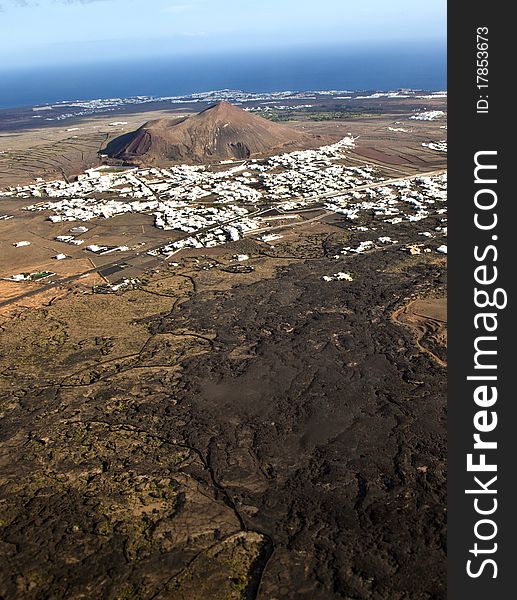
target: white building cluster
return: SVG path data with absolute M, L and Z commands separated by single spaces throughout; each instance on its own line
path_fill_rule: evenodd
M 348 272 L 338 272 L 331 276 L 323 276 L 322 279 L 326 282 L 330 282 L 335 280 L 339 280 L 352 282 L 353 280 L 353 276 Z
M 38 203 L 28 206 L 27 210 L 51 210 L 50 220 L 54 222 L 69 221 L 87 221 L 97 218 L 108 218 L 125 213 L 153 213 L 157 227 L 189 232 L 212 225 L 212 217 L 224 221 L 241 215 L 235 213 L 239 204 L 242 215 L 248 212 L 243 206 L 255 204 L 265 199 L 276 201 L 298 197 L 303 198 L 323 196 L 354 186 L 377 181 L 372 167 L 347 167 L 335 162 L 343 159 L 346 150 L 354 146 L 354 137 L 346 137 L 337 143 L 314 150 L 298 151 L 271 157 L 265 161 L 238 162 L 220 170 L 202 166 L 181 165 L 168 168 L 125 168 L 103 167 L 88 170 L 71 183 L 63 180 L 44 181 L 9 189 L 5 195 L 42 199 Z M 227 210 L 218 206 L 227 205 Z
M 281 200 L 291 198 L 316 198 L 334 194 L 344 189 L 366 184 L 371 181 L 377 181 L 373 167 L 348 167 L 341 165 L 326 166 L 313 164 L 297 165 L 279 173 L 265 173 L 262 180 L 269 197 L 273 200 Z
M 409 119 L 415 120 L 426 121 L 432 121 L 441 118 L 445 116 L 445 112 L 440 110 L 432 110 L 428 111 L 424 111 L 416 114 L 409 117 Z
M 48 218 L 52 222 L 84 222 L 99 218 L 106 219 L 125 213 L 142 213 L 153 215 L 156 228 L 181 232 L 187 235 L 149 253 L 171 255 L 183 248 L 208 248 L 237 240 L 256 230 L 264 242 L 281 238 L 264 230 L 263 222 L 256 217 L 275 205 L 280 212 L 309 206 L 316 203 L 329 211 L 344 215 L 359 230 L 368 230 L 360 220 L 363 215 L 390 224 L 422 221 L 431 216 L 446 214 L 446 174 L 430 177 L 418 176 L 387 181 L 373 165 L 351 166 L 344 164 L 347 151 L 355 146 L 355 138 L 348 136 L 336 143 L 313 150 L 304 150 L 273 156 L 264 160 L 225 162 L 210 166 L 177 165 L 166 168 L 142 168 L 102 167 L 88 170 L 72 182 L 61 180 L 47 182 L 39 180 L 32 184 L 8 189 L 4 196 L 37 198 L 38 202 L 25 208 L 32 211 L 52 211 Z M 85 242 L 78 237 L 89 230 L 83 224 L 70 228 L 69 234 L 57 236 L 55 241 L 80 246 Z M 385 236 L 344 249 L 344 253 L 362 253 L 384 244 L 397 243 Z M 110 247 L 99 243 L 85 247 L 95 253 L 122 251 L 127 247 Z M 431 232 L 421 231 L 431 237 L 446 235 L 446 216 L 441 219 L 442 225 Z M 434 145 L 446 142 L 423 144 L 437 150 Z
M 394 182 L 384 186 L 374 186 L 347 194 L 332 198 L 325 204 L 325 208 L 334 212 L 342 214 L 352 221 L 359 219 L 363 215 L 368 215 L 385 222 L 395 224 L 405 221 L 413 222 L 423 220 L 434 214 L 440 215 L 446 213 L 445 204 L 447 197 L 447 173 L 431 177 L 423 177 L 419 176 Z
M 150 212 L 156 210 L 159 202 L 169 201 L 171 206 L 175 206 L 174 201 L 179 202 L 178 207 L 188 203 L 209 199 L 215 203 L 237 202 L 247 204 L 252 204 L 262 200 L 262 193 L 251 185 L 259 182 L 243 164 L 224 171 L 214 172 L 199 166 L 182 165 L 165 169 L 115 169 L 103 168 L 91 169 L 79 176 L 77 181 L 69 183 L 65 181 L 37 182 L 33 184 L 8 189 L 5 195 L 26 198 L 32 197 L 41 198 L 42 202 L 29 206 L 27 210 L 53 210 L 56 214 L 49 219 L 54 221 L 71 220 L 88 220 L 98 217 L 106 218 L 126 212 Z M 43 198 L 55 198 L 60 200 L 43 202 Z
M 206 207 L 185 205 L 181 207 L 175 205 L 171 206 L 166 202 L 160 202 L 157 207 L 155 214 L 155 224 L 158 228 L 168 230 L 177 230 L 189 233 L 211 227 L 218 224 L 228 222 L 239 219 L 248 214 L 248 210 L 243 207 L 232 205 Z
M 158 250 L 149 251 L 149 254 L 154 255 L 161 254 L 167 256 L 171 256 L 183 248 L 208 248 L 239 240 L 246 234 L 260 227 L 260 223 L 255 219 L 247 217 L 239 219 L 204 232 L 193 235 L 163 246 Z
M 337 163 L 345 158 L 346 151 L 355 146 L 355 138 L 349 136 L 332 145 L 324 146 L 314 150 L 303 150 L 270 157 L 264 164 L 256 163 L 249 165 L 249 169 L 258 173 L 260 184 L 264 189 L 268 199 L 278 201 L 297 198 L 294 205 L 282 206 L 287 209 L 303 206 L 300 200 L 307 198 L 316 198 L 334 194 L 344 189 L 362 185 L 383 180 L 377 176 L 372 166 L 352 167 Z
M 440 142 L 436 142 L 422 143 L 422 146 L 436 151 L 441 152 L 447 153 L 447 142 L 445 141 L 438 141 Z

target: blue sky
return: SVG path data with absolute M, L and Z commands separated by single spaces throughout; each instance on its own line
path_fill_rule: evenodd
M 263 50 L 274 47 L 348 45 L 352 46 L 394 44 L 406 47 L 416 42 L 443 43 L 446 35 L 446 0 L 134 0 L 0 0 L 0 69 L 7 70 L 43 65 L 69 64 L 150 56 L 175 56 Z

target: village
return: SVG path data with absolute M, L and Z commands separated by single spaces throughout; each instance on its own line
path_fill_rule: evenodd
M 315 209 L 324 214 L 335 214 L 347 220 L 350 230 L 368 231 L 369 227 L 362 225 L 363 217 L 394 225 L 404 222 L 424 221 L 431 215 L 439 215 L 441 226 L 435 231 L 416 232 L 415 244 L 407 251 L 419 252 L 421 240 L 446 235 L 446 172 L 433 173 L 429 176 L 411 176 L 392 179 L 383 176 L 375 165 L 350 166 L 346 164 L 347 151 L 355 147 L 356 140 L 350 135 L 335 143 L 315 149 L 290 152 L 259 160 L 227 161 L 207 166 L 183 164 L 166 168 L 152 167 L 117 167 L 106 165 L 88 170 L 72 181 L 59 180 L 47 181 L 38 180 L 29 185 L 12 187 L 3 192 L 4 196 L 39 201 L 25 206 L 26 211 L 45 211 L 52 223 L 74 222 L 86 223 L 95 219 L 107 219 L 127 213 L 152 215 L 155 227 L 165 231 L 181 232 L 181 236 L 157 247 L 140 249 L 152 256 L 171 256 L 186 248 L 209 248 L 254 235 L 262 241 L 273 240 L 280 236 L 268 233 L 268 229 L 278 225 L 271 218 L 271 209 L 275 210 L 286 226 L 295 223 L 299 212 Z M 85 252 L 100 255 L 135 250 L 125 245 L 112 246 L 101 241 L 88 245 L 82 237 L 89 229 L 83 225 L 75 225 L 64 235 L 54 235 L 54 240 L 66 246 L 82 246 Z M 381 245 L 397 243 L 388 236 L 373 237 L 354 247 L 343 248 L 342 254 L 367 252 Z M 429 148 L 438 151 L 447 151 L 438 143 L 428 143 Z M 69 258 L 64 250 L 53 256 L 57 261 Z M 30 243 L 22 240 L 14 244 L 20 248 Z M 20 280 L 28 278 L 12 275 Z
M 128 97 L 101 98 L 88 100 L 80 99 L 50 103 L 33 107 L 31 118 L 49 122 L 55 121 L 59 122 L 99 114 L 106 114 L 124 111 L 136 106 L 143 107 L 150 104 L 159 105 L 205 104 L 223 100 L 242 105 L 251 105 L 249 110 L 290 110 L 304 108 L 311 108 L 313 104 L 305 104 L 306 101 L 320 101 L 330 97 L 343 100 L 360 101 L 370 99 L 424 99 L 433 100 L 447 97 L 445 91 L 438 91 L 427 94 L 417 90 L 394 90 L 382 93 L 376 92 L 366 94 L 361 92 L 348 90 L 318 90 L 299 92 L 293 91 L 267 92 L 252 92 L 228 89 L 221 89 L 182 95 L 164 96 L 143 95 Z M 302 104 L 291 104 L 291 103 L 305 102 Z

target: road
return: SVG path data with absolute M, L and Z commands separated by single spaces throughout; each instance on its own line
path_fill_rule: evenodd
M 74 275 L 58 279 L 31 289 L 17 296 L 4 300 L 0 301 L 0 307 L 4 307 L 54 288 L 65 285 L 94 273 L 99 273 L 116 267 L 122 263 L 127 263 L 131 266 L 130 262 L 141 256 L 142 252 L 136 252 L 128 257 L 127 255 L 120 259 L 82 272 Z M 306 198 L 295 198 L 291 201 L 317 202 L 318 200 L 327 199 L 345 194 L 363 190 L 374 187 L 382 187 L 406 180 L 406 181 L 422 177 L 427 177 L 439 175 L 445 173 L 446 169 L 438 170 L 385 180 L 377 183 L 370 183 L 339 191 Z M 220 227 L 242 219 L 242 215 L 229 220 L 198 230 L 194 233 L 189 233 L 179 238 L 179 240 L 209 232 Z M 269 203 L 267 207 L 262 208 L 245 216 L 247 217 L 256 217 L 272 209 L 277 208 L 277 205 L 282 204 L 286 201 L 285 200 L 275 203 Z M 162 241 L 161 243 L 152 247 L 146 249 L 146 253 L 159 249 L 168 244 Z M 156 257 L 157 265 L 164 258 Z M 146 263 L 146 268 L 150 268 L 150 264 Z
M 17 296 L 4 300 L 0 301 L 0 307 L 3 307 L 52 289 L 72 282 L 84 277 L 90 274 L 103 272 L 124 263 L 129 264 L 134 260 L 143 255 L 142 252 L 136 252 L 131 255 L 126 255 L 122 258 L 87 270 L 70 276 L 58 279 L 31 289 Z M 215 224 L 209 227 L 203 228 L 196 231 L 195 235 L 206 233 L 212 230 L 239 220 L 243 218 L 242 215 L 229 220 Z M 269 206 L 248 214 L 246 217 L 255 217 L 271 209 Z M 160 249 L 168 243 L 161 240 L 160 244 L 147 248 L 145 253 Z M 182 236 L 175 241 L 191 237 L 194 233 L 189 233 Z M 156 257 L 157 264 L 166 257 Z M 147 269 L 150 266 L 146 262 Z

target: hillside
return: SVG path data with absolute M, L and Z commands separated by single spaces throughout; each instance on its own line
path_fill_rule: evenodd
M 138 163 L 159 163 L 165 160 L 200 163 L 234 159 L 241 159 L 321 145 L 325 141 L 318 136 L 311 136 L 288 126 L 271 122 L 226 102 L 220 102 L 198 114 L 187 118 L 179 119 L 161 119 L 148 122 L 135 131 L 116 138 L 109 143 L 105 151 L 111 157 Z

